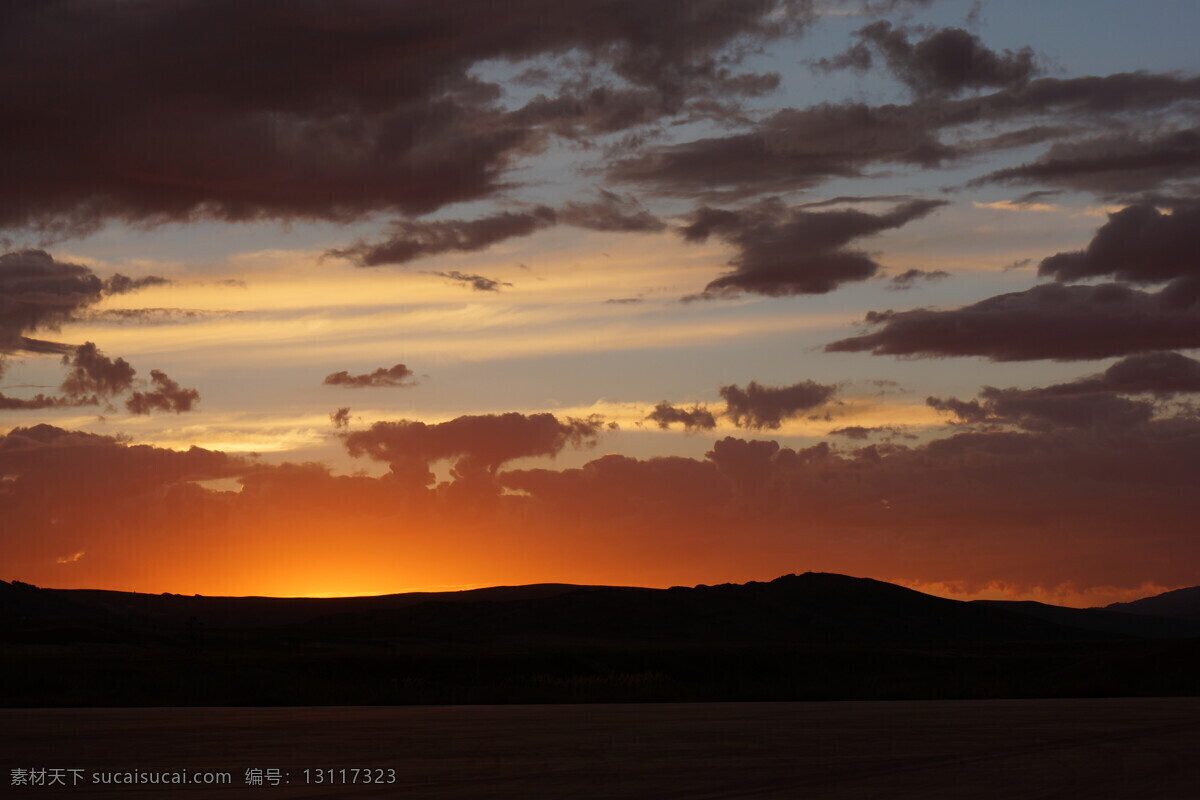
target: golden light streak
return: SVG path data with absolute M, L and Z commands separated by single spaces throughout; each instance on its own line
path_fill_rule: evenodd
M 748 319 L 663 318 L 661 312 L 632 316 L 627 306 L 606 304 L 521 308 L 472 304 L 449 308 L 393 311 L 341 316 L 322 311 L 292 319 L 220 320 L 157 328 L 150 337 L 143 328 L 79 324 L 63 329 L 73 340 L 98 342 L 105 351 L 120 352 L 125 358 L 173 355 L 179 363 L 227 363 L 234 352 L 239 365 L 281 365 L 350 359 L 432 358 L 442 363 L 499 359 L 580 352 L 596 352 L 710 345 L 805 330 L 835 329 L 861 320 L 860 312 L 816 314 L 780 313 Z

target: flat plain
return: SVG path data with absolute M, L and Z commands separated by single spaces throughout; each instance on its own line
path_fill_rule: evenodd
M 84 778 L 77 786 L 28 788 L 36 796 L 194 798 L 274 797 L 319 798 L 771 798 L 1094 798 L 1152 800 L 1200 798 L 1200 697 L 1012 700 L 269 708 L 4 709 L 0 713 L 5 790 L 19 791 L 10 785 L 12 769 L 82 769 Z M 229 771 L 231 786 L 92 786 L 93 771 L 175 771 Z M 305 783 L 304 770 L 395 769 L 395 784 Z M 246 771 L 278 769 L 286 785 L 247 785 Z

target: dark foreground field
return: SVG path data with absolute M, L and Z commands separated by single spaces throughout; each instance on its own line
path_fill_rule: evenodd
M 22 790 L 36 796 L 184 798 L 286 797 L 321 798 L 742 798 L 973 798 L 1089 798 L 1155 800 L 1200 798 L 1200 699 L 1184 698 L 1057 700 L 415 707 L 403 708 L 18 709 L 0 711 L 6 742 L 3 752 L 5 791 L 13 768 L 82 769 L 83 780 L 76 786 Z M 222 786 L 106 786 L 90 784 L 93 771 L 228 771 L 232 783 Z M 312 784 L 318 767 L 340 782 L 341 770 L 372 768 L 396 781 L 382 785 Z M 246 785 L 246 770 L 281 770 L 279 787 Z

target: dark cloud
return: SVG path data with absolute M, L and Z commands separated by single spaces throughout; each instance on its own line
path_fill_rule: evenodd
M 334 428 L 339 429 L 345 429 L 349 427 L 350 421 L 350 407 L 341 407 L 330 413 L 330 421 Z
M 248 463 L 236 457 L 195 447 L 182 451 L 130 444 L 115 437 L 38 425 L 15 428 L 0 438 L 0 513 L 10 534 L 0 538 L 1 559 L 13 570 L 36 570 L 42 564 L 55 566 L 57 556 L 86 550 L 93 567 L 100 571 L 89 579 L 99 582 L 104 576 L 139 569 L 147 563 L 165 563 L 173 550 L 176 563 L 193 559 L 200 562 L 220 547 L 222 510 L 211 505 L 201 508 L 180 502 L 179 488 L 200 489 L 189 481 L 232 477 L 249 468 Z
M 841 5 L 852 7 L 856 5 L 866 14 L 877 15 L 882 15 L 908 11 L 917 8 L 926 8 L 934 4 L 935 0 L 856 0 L 841 0 Z
M 637 582 L 669 582 L 672 571 L 741 568 L 753 574 L 797 558 L 829 564 L 837 571 L 923 580 L 1020 580 L 1028 585 L 1137 586 L 1149 575 L 1159 582 L 1188 583 L 1200 551 L 1195 535 L 1195 485 L 1200 472 L 1200 421 L 1181 415 L 1119 428 L 1050 425 L 1038 430 L 961 431 L 925 444 L 790 448 L 776 442 L 721 438 L 703 458 L 635 458 L 609 454 L 572 469 L 482 470 L 459 464 L 449 482 L 432 488 L 386 476 L 336 476 L 314 463 L 270 466 L 200 449 L 172 451 L 43 426 L 17 429 L 0 438 L 0 513 L 16 535 L 0 537 L 0 559 L 24 579 L 49 583 L 57 556 L 87 550 L 87 581 L 114 574 L 142 575 L 146 565 L 196 560 L 196 581 L 219 581 L 233 563 L 252 563 L 266 542 L 280 545 L 275 556 L 300 567 L 328 554 L 325 539 L 296 536 L 297 530 L 340 531 L 339 565 L 348 568 L 416 557 L 421 575 L 439 567 L 483 584 L 496 563 L 581 563 L 641 570 Z M 530 437 L 555 452 L 559 422 L 544 427 L 551 436 L 518 436 L 502 447 L 489 423 L 484 438 L 428 425 L 426 433 L 379 431 L 367 443 L 385 461 L 411 453 L 419 460 L 460 453 L 482 440 L 493 465 L 530 451 Z M 488 477 L 493 513 L 480 518 L 456 489 Z M 231 476 L 241 480 L 242 492 L 211 491 L 193 482 Z M 202 556 L 219 550 L 231 558 L 217 562 Z M 261 531 L 266 538 L 246 539 L 245 530 Z
M 140 391 L 133 393 L 126 402 L 126 407 L 129 412 L 135 414 L 149 414 L 157 410 L 178 413 L 190 411 L 200 398 L 199 391 L 189 388 L 181 388 L 178 383 L 159 370 L 151 370 L 150 373 L 153 389 L 144 392 Z
M 1037 390 L 1003 389 L 984 387 L 980 394 L 993 414 L 1000 419 L 1012 421 L 1023 428 L 1036 430 L 1069 427 L 1122 429 L 1148 422 L 1154 416 L 1154 404 L 1147 401 L 1134 400 L 1109 394 L 1069 395 L 1056 396 Z
M 495 292 L 500 291 L 500 287 L 511 287 L 513 283 L 501 281 L 472 273 L 465 273 L 455 270 L 443 272 L 439 271 L 430 273 L 455 282 L 467 284 L 475 291 L 490 291 Z
M 759 429 L 778 429 L 784 420 L 824 404 L 830 400 L 837 391 L 837 386 L 817 384 L 810 379 L 789 386 L 779 387 L 765 387 L 751 380 L 744 390 L 735 385 L 723 386 L 719 391 L 727 406 L 725 413 L 740 427 Z
M 599 231 L 636 232 L 653 232 L 665 229 L 665 223 L 647 210 L 634 198 L 621 196 L 611 192 L 601 190 L 597 201 L 589 203 L 569 202 L 558 211 L 558 220 L 565 224 Z
M 614 133 L 654 122 L 667 113 L 681 110 L 678 100 L 667 100 L 655 89 L 633 88 L 620 89 L 608 86 L 593 86 L 585 79 L 563 83 L 555 97 L 539 95 L 509 117 L 510 121 L 533 128 L 543 128 L 567 140 L 584 141 L 594 136 Z
M 78 405 L 96 405 L 133 390 L 137 372 L 126 359 L 111 359 L 89 341 L 74 347 L 66 346 L 61 364 L 70 368 L 59 387 L 60 395 L 50 396 L 39 393 L 36 397 L 24 398 L 0 396 L 0 408 L 11 410 L 23 410 L 74 407 Z M 134 414 L 149 414 L 151 410 L 176 411 L 190 411 L 200 397 L 198 390 L 185 389 L 158 369 L 151 369 L 150 374 L 152 389 L 148 391 L 134 391 L 126 402 L 126 408 Z
M 62 354 L 62 364 L 69 368 L 56 397 L 40 393 L 32 398 L 16 398 L 0 395 L 0 407 L 9 410 L 32 410 L 59 407 L 95 405 L 132 390 L 137 372 L 126 360 L 105 356 L 92 341 L 76 346 L 41 341 L 17 336 L 23 329 L 54 328 L 74 318 L 82 308 L 98 300 L 104 284 L 84 267 L 56 262 L 46 253 L 38 250 L 0 256 L 0 282 L 7 291 L 2 297 L 3 308 L 0 312 L 0 333 L 7 338 L 0 352 L 18 349 L 32 352 Z M 152 409 L 189 411 L 200 396 L 195 389 L 184 389 L 159 370 L 151 370 L 153 390 L 149 392 L 134 392 L 127 401 L 127 408 L 134 413 L 148 413 Z M 131 291 L 135 288 L 118 281 L 116 292 Z
M 63 357 L 62 363 L 71 367 L 60 388 L 63 394 L 73 399 L 78 400 L 94 395 L 105 398 L 124 393 L 130 390 L 136 373 L 133 367 L 122 358 L 111 359 L 101 354 L 94 343 L 87 342 L 75 348 L 73 355 Z
M 916 200 L 901 205 L 886 213 L 875 215 L 855 210 L 812 212 L 793 209 L 776 202 L 765 202 L 746 210 L 733 211 L 703 207 L 696 211 L 692 223 L 681 230 L 686 241 L 704 241 L 712 234 L 737 247 L 739 253 L 730 263 L 736 270 L 709 283 L 701 297 L 709 298 L 746 292 L 775 296 L 828 293 L 845 282 L 865 280 L 875 275 L 881 267 L 866 252 L 846 248 L 851 241 L 904 225 L 929 213 L 945 203 L 931 200 Z
M 397 364 L 388 368 L 380 367 L 369 373 L 353 375 L 344 370 L 327 375 L 323 381 L 324 385 L 352 388 L 385 387 L 412 386 L 416 382 L 405 382 L 415 373 L 404 364 Z
M 853 68 L 862 70 L 872 67 L 874 52 L 882 55 L 889 71 L 898 79 L 918 93 L 940 93 L 953 94 L 969 89 L 1022 87 L 1039 71 L 1032 50 L 1027 47 L 1015 52 L 1008 50 L 998 53 L 986 47 L 978 37 L 960 28 L 944 28 L 931 32 L 915 44 L 909 40 L 910 31 L 894 27 L 888 21 L 878 21 L 856 31 L 859 42 L 838 56 L 816 62 L 815 67 L 826 70 Z
M 976 423 L 985 421 L 988 417 L 989 413 L 978 400 L 963 401 L 953 397 L 945 399 L 931 396 L 926 398 L 926 404 L 937 410 L 953 414 L 965 423 Z
M 105 294 L 124 294 L 136 291 L 149 286 L 167 285 L 171 281 L 158 276 L 147 276 L 139 278 L 131 278 L 117 272 L 103 283 Z
M 1075 394 L 1102 391 L 1130 394 L 1150 393 L 1160 396 L 1170 396 L 1175 394 L 1200 392 L 1200 361 L 1170 351 L 1129 356 L 1115 363 L 1101 374 L 1070 383 L 1052 386 L 1042 390 L 1048 393 Z
M 949 277 L 949 273 L 943 270 L 925 271 L 913 268 L 892 277 L 889 282 L 888 288 L 894 290 L 909 290 L 919 281 L 928 282 L 938 281 Z
M 1077 397 L 1100 394 L 1129 395 L 1151 394 L 1160 399 L 1188 393 L 1200 393 L 1200 362 L 1176 352 L 1157 352 L 1128 356 L 1114 363 L 1103 372 L 1069 382 L 1026 390 L 996 390 L 986 386 L 981 396 L 990 397 L 996 392 L 1001 391 L 1011 394 L 1018 391 L 1028 397 Z
M 92 398 L 85 398 L 80 402 L 72 398 L 60 396 L 48 395 L 40 393 L 31 398 L 15 398 L 0 393 L 0 410 L 36 410 L 59 407 L 66 407 L 78 405 L 92 405 Z
M 1013 424 L 1027 430 L 1053 430 L 1065 428 L 1079 428 L 1115 430 L 1126 429 L 1149 422 L 1154 415 L 1154 403 L 1105 394 L 1056 395 L 1041 389 L 1029 389 L 985 387 L 980 392 L 981 400 L 963 401 L 955 399 L 927 398 L 927 404 L 939 410 L 952 412 L 964 423 Z
M 607 171 L 610 180 L 643 184 L 663 194 L 691 196 L 742 196 L 812 187 L 833 177 L 862 177 L 864 168 L 879 161 L 933 167 L 959 154 L 956 149 L 939 141 L 928 113 L 911 106 L 819 105 L 801 110 L 784 108 L 749 132 L 655 148 L 617 162 Z
M 38 395 L 32 398 L 15 398 L 0 396 L 0 405 L 9 410 L 25 410 L 69 406 L 92 405 L 132 390 L 136 371 L 122 358 L 111 358 L 101 353 L 94 343 L 88 342 L 78 346 L 30 338 L 23 334 L 41 331 L 56 331 L 63 325 L 79 318 L 105 295 L 123 293 L 166 282 L 154 275 L 134 280 L 119 274 L 103 281 L 85 266 L 57 261 L 49 254 L 39 249 L 0 254 L 0 355 L 21 351 L 61 355 L 63 363 L 69 370 L 60 388 L 61 396 Z M 188 411 L 199 396 L 195 390 L 183 389 L 161 372 L 152 371 L 155 387 L 150 393 L 135 393 L 128 402 L 130 408 L 160 408 L 178 411 Z M 0 375 L 6 364 L 0 358 Z
M 1015 205 L 1019 205 L 1023 206 L 1033 204 L 1049 197 L 1053 197 L 1063 194 L 1063 190 L 1034 190 L 1025 193 L 1016 198 L 1012 201 Z
M 1134 355 L 1119 360 L 1103 372 L 1069 382 L 1028 389 L 985 387 L 980 391 L 978 400 L 964 401 L 954 399 L 927 398 L 927 405 L 953 414 L 965 423 L 1015 424 L 1031 430 L 1065 427 L 1123 429 L 1146 423 L 1168 407 L 1162 402 L 1178 394 L 1200 393 L 1200 362 L 1178 353 L 1164 352 Z M 1130 399 L 1124 395 L 1153 395 L 1152 399 Z
M 952 100 L 938 100 L 918 103 L 914 105 L 929 114 L 931 124 L 943 127 L 979 122 L 997 122 L 1053 113 L 1066 121 L 1120 119 L 1137 123 L 1137 118 L 1130 115 L 1168 108 L 1183 102 L 1200 99 L 1200 77 L 1187 77 L 1173 73 L 1136 72 L 1074 78 L 1040 78 L 1020 87 L 1011 87 L 989 94 Z
M 1134 205 L 1110 215 L 1107 223 L 1100 228 L 1085 250 L 1059 253 L 1041 261 L 1039 275 L 1055 277 L 1058 281 L 1071 281 L 1109 275 L 1118 280 L 1139 283 L 1161 282 L 1184 276 L 1200 276 L 1200 206 L 1165 214 L 1150 205 Z
M 829 436 L 837 436 L 857 440 L 865 440 L 869 438 L 872 433 L 884 430 L 881 428 L 871 428 L 860 426 L 848 426 L 829 431 Z
M 78 319 L 89 322 L 100 322 L 121 324 L 132 323 L 143 325 L 162 325 L 209 319 L 231 318 L 245 315 L 250 312 L 175 308 L 152 308 L 89 310 L 78 315 Z
M 779 557 L 798 552 L 853 562 L 871 570 L 916 571 L 928 576 L 941 571 L 957 580 L 996 575 L 999 563 L 1030 581 L 1054 585 L 1086 575 L 1088 583 L 1137 585 L 1142 576 L 1128 573 L 1131 563 L 1154 574 L 1185 574 L 1187 567 L 1172 567 L 1180 552 L 1195 554 L 1193 485 L 1200 472 L 1200 424 L 1192 419 L 1148 421 L 1120 430 L 1080 427 L 959 433 L 918 446 L 882 444 L 841 452 L 825 445 L 795 450 L 770 441 L 718 440 L 704 459 L 636 460 L 613 455 L 570 471 L 518 470 L 502 473 L 502 483 L 520 490 L 560 520 L 594 519 L 602 531 L 631 524 L 677 543 L 701 540 L 719 548 L 721 531 L 733 525 Z M 1045 567 L 1030 566 L 1031 556 Z
M 997 296 L 958 309 L 870 312 L 866 322 L 882 327 L 874 332 L 833 342 L 824 349 L 829 352 L 870 352 L 876 355 L 983 356 L 995 361 L 1096 359 L 1142 352 L 1200 347 L 1200 278 L 1178 278 L 1158 292 L 1144 292 L 1115 283 L 1091 286 L 1041 285 L 1025 291 Z
M 74 346 L 28 338 L 25 334 L 43 331 L 57 331 L 65 324 L 79 318 L 106 294 L 126 293 L 150 285 L 165 284 L 166 280 L 155 276 L 133 279 L 117 274 L 103 281 L 86 266 L 58 261 L 43 250 L 24 250 L 0 255 L 0 355 L 17 351 L 71 355 L 75 352 Z
M 8 121 L 0 135 L 0 226 L 27 225 L 60 235 L 114 218 L 150 223 L 204 217 L 229 220 L 267 218 L 344 220 L 382 209 L 420 215 L 450 203 L 486 197 L 503 185 L 500 176 L 514 158 L 539 148 L 541 130 L 501 104 L 501 88 L 472 76 L 477 65 L 488 60 L 521 60 L 575 53 L 581 65 L 612 75 L 617 87 L 650 92 L 660 113 L 671 113 L 689 99 L 717 96 L 744 88 L 727 67 L 757 42 L 797 29 L 811 15 L 808 1 L 722 0 L 702 4 L 590 0 L 559 6 L 533 0 L 385 3 L 357 0 L 292 4 L 183 0 L 166 4 L 92 2 L 5 6 L 0 23 L 9 38 L 0 61 L 0 100 Z
M 603 425 L 599 416 L 586 419 L 566 418 L 565 422 L 548 413 L 527 415 L 511 412 L 498 415 L 464 416 L 442 423 L 432 424 L 408 420 L 376 422 L 367 430 L 348 433 L 344 437 L 344 443 L 351 457 L 365 457 L 390 464 L 394 474 L 407 479 L 416 478 L 423 485 L 433 479 L 428 465 L 441 459 L 455 459 L 454 474 L 458 476 L 493 474 L 500 465 L 516 458 L 555 455 L 569 445 L 577 447 L 593 443 Z
M 859 441 L 863 441 L 875 436 L 881 436 L 884 441 L 890 441 L 895 438 L 917 439 L 915 435 L 906 433 L 902 426 L 877 426 L 873 427 L 855 426 L 847 426 L 841 428 L 830 430 L 827 435 Z
M 14 479 L 18 487 L 45 493 L 40 498 L 44 508 L 45 498 L 59 496 L 68 489 L 73 499 L 96 498 L 118 506 L 129 491 L 143 493 L 174 482 L 235 476 L 248 468 L 247 462 L 226 454 L 194 447 L 186 451 L 176 451 L 143 445 L 130 445 L 114 437 L 79 431 L 69 431 L 45 424 L 15 428 L 0 438 L 0 473 Z M 89 510 L 84 503 L 55 503 L 53 512 L 68 516 L 82 511 L 85 520 Z
M 0 352 L 11 352 L 29 348 L 22 334 L 39 331 L 54 331 L 73 318 L 79 311 L 100 300 L 104 283 L 85 266 L 57 261 L 44 251 L 26 250 L 0 255 Z
M 565 224 L 594 230 L 626 232 L 651 232 L 665 229 L 665 224 L 632 198 L 601 190 L 597 200 L 589 203 L 571 202 L 556 210 L 547 206 L 538 206 L 528 211 L 506 212 L 474 220 L 428 221 L 403 220 L 392 223 L 389 239 L 375 243 L 359 242 L 347 248 L 329 250 L 325 255 L 350 259 L 360 266 L 399 264 L 447 252 L 475 252 L 507 239 L 526 236 L 557 224 Z
M 855 203 L 886 202 L 898 203 L 917 199 L 910 195 L 902 194 L 890 195 L 838 196 L 823 200 L 805 202 L 793 204 L 794 209 L 808 209 Z
M 664 401 L 656 405 L 651 413 L 645 419 L 653 421 L 662 429 L 668 429 L 672 423 L 680 423 L 686 431 L 710 430 L 716 427 L 716 419 L 713 413 L 705 407 L 699 404 L 695 404 L 690 408 L 676 407 L 668 402 Z
M 972 186 L 993 182 L 1012 183 L 1039 183 L 1089 191 L 1108 197 L 1129 197 L 1175 183 L 1181 179 L 1200 176 L 1200 129 L 1192 128 L 1156 134 L 1124 133 L 1057 142 L 1041 157 L 1030 163 L 993 172 L 972 181 Z
M 530 235 L 538 230 L 555 224 L 556 214 L 552 208 L 540 206 L 528 212 L 504 212 L 477 220 L 427 221 L 398 221 L 391 224 L 391 236 L 385 242 L 373 243 L 360 242 L 347 248 L 328 251 L 327 255 L 350 259 L 360 266 L 376 266 L 384 264 L 403 264 L 414 260 L 448 252 L 470 252 L 482 250 L 496 243 L 510 238 Z
M 982 95 L 953 99 L 940 95 L 923 97 L 912 103 L 876 106 L 854 103 L 782 110 L 742 133 L 650 148 L 616 162 L 608 170 L 609 180 L 637 183 L 663 194 L 710 198 L 737 198 L 809 188 L 834 177 L 862 177 L 870 165 L 893 164 L 937 167 L 961 158 L 1068 136 L 1085 127 L 1138 123 L 1138 114 L 1169 109 L 1183 102 L 1200 99 L 1200 78 L 1171 74 L 1123 73 L 1067 79 L 1043 78 Z M 1148 139 L 1101 137 L 1079 167 L 1064 166 L 1066 176 L 1073 168 L 1081 177 L 1099 169 L 1110 180 L 1125 176 L 1126 188 L 1157 185 L 1168 164 L 1189 167 L 1193 145 L 1188 136 L 1176 133 Z M 981 182 L 1030 178 L 1018 168 L 977 179 Z M 1038 123 L 1015 131 L 990 132 L 999 124 L 1017 123 L 1032 117 Z M 1073 158 L 1076 145 L 1060 144 L 1064 164 Z M 1120 159 L 1113 159 L 1112 147 L 1131 150 Z M 953 144 L 942 141 L 941 132 L 955 132 Z M 1146 149 L 1162 149 L 1173 155 L 1140 153 Z M 1047 115 L 1054 115 L 1054 125 L 1042 121 Z

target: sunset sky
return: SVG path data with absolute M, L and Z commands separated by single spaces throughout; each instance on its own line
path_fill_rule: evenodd
M 1192 0 L 976 0 L 339 0 L 52 0 L 0 9 L 0 551 L 1 577 L 52 587 L 238 595 L 349 595 L 547 582 L 655 586 L 763 580 L 813 570 L 872 577 L 943 595 L 1099 605 L 1200 583 L 1200 179 L 1200 5 Z

